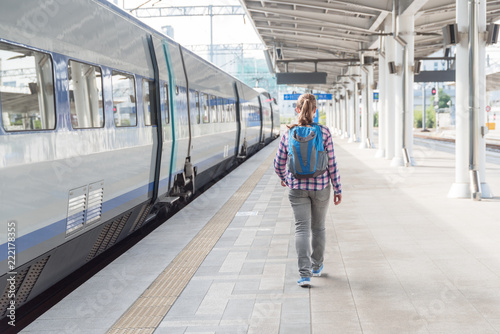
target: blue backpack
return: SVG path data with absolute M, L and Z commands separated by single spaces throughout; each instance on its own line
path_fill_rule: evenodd
M 322 132 L 320 127 L 317 123 L 312 123 L 311 126 L 297 126 L 289 130 L 289 139 L 287 166 L 290 173 L 297 179 L 304 179 L 318 176 L 322 174 L 327 170 L 328 164 L 328 157 L 327 153 L 324 149 Z

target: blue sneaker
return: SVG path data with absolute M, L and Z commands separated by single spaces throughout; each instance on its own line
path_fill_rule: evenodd
M 323 271 L 323 265 L 320 265 L 322 266 L 317 269 L 313 269 L 312 271 L 312 275 L 315 277 L 320 277 L 321 275 L 322 269 Z
M 302 287 L 310 287 L 310 281 L 311 281 L 310 277 L 301 277 L 297 282 L 298 285 Z

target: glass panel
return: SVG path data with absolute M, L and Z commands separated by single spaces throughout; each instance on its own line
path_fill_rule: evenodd
M 236 107 L 235 102 L 231 102 L 230 106 L 231 122 L 236 122 Z
M 203 113 L 203 123 L 208 123 L 210 122 L 209 107 L 209 96 L 206 94 L 202 93 L 201 101 L 202 105 Z
M 21 131 L 55 129 L 55 111 L 52 61 L 49 55 L 0 42 L 0 100 L 3 126 L 6 131 Z
M 230 113 L 230 104 L 228 100 L 226 99 L 224 99 L 225 105 L 224 103 L 225 115 L 225 122 L 231 122 Z
M 113 110 L 115 123 L 116 127 L 133 126 L 137 125 L 136 108 L 135 81 L 133 76 L 131 75 L 113 71 L 112 76 L 113 102 Z
M 197 90 L 195 93 L 196 108 L 197 124 L 200 124 L 201 118 L 200 108 L 199 93 Z
M 217 115 L 217 97 L 210 95 L 210 104 L 211 118 L 211 122 L 214 123 L 218 122 Z
M 155 107 L 155 86 L 153 81 L 149 80 L 143 79 L 143 101 L 144 117 L 144 121 L 146 126 L 155 125 L 156 114 Z
M 217 99 L 217 118 L 218 122 L 224 122 L 223 115 L 223 99 L 219 97 Z
M 100 68 L 98 67 L 73 61 L 69 61 L 68 67 L 69 89 L 69 93 L 71 120 L 73 128 L 98 128 L 104 126 L 103 99 L 102 92 L 102 76 Z
M 163 84 L 161 90 L 161 101 L 162 114 L 166 124 L 170 124 L 169 103 L 169 99 L 168 84 Z

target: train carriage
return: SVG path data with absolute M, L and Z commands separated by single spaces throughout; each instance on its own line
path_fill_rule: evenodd
M 20 306 L 146 224 L 160 209 L 167 208 L 175 201 L 188 199 L 208 182 L 257 149 L 262 140 L 262 112 L 256 91 L 105 1 L 93 0 L 15 1 L 3 1 L 0 16 L 0 185 L 0 216 L 5 225 L 15 224 L 15 265 L 8 257 L 9 248 L 7 228 L 0 230 L 0 294 L 0 318 L 5 316 L 9 302 L 6 280 L 9 272 L 16 271 L 16 307 Z

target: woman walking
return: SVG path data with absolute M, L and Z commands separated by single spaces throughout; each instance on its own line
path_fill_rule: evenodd
M 325 245 L 325 220 L 328 209 L 331 189 L 330 181 L 334 189 L 334 205 L 341 204 L 341 184 L 334 153 L 332 137 L 328 127 L 312 123 L 317 106 L 315 96 L 311 94 L 302 94 L 297 101 L 298 124 L 288 125 L 289 131 L 282 136 L 274 162 L 275 171 L 281 180 L 281 185 L 290 187 L 289 198 L 295 216 L 295 240 L 300 278 L 297 282 L 299 286 L 310 287 L 310 276 L 322 276 Z M 305 157 L 311 150 L 295 148 L 292 143 L 312 141 L 317 132 L 319 142 L 318 151 L 326 150 L 325 172 L 316 170 L 314 174 L 308 174 L 305 170 L 310 167 L 321 165 L 321 159 L 316 156 L 309 156 L 309 161 L 305 162 Z M 287 162 L 290 158 L 302 161 L 293 163 Z

